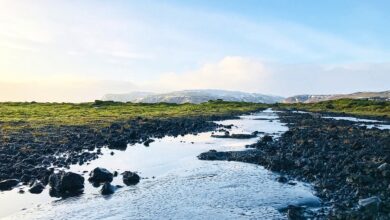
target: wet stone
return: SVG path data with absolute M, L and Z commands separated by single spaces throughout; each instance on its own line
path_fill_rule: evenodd
M 19 184 L 19 180 L 15 179 L 9 179 L 1 181 L 0 182 L 0 191 L 11 190 L 11 189 Z
M 140 180 L 140 176 L 137 173 L 129 171 L 125 171 L 122 175 L 123 175 L 123 182 L 127 185 L 133 185 L 137 184 Z
M 29 192 L 33 194 L 37 194 L 41 193 L 44 190 L 45 186 L 40 182 L 38 181 L 34 183 L 29 190 Z
M 84 189 L 84 177 L 78 174 L 71 172 L 66 172 L 62 171 L 60 172 L 51 174 L 49 178 L 49 184 L 51 187 L 50 191 L 52 196 L 56 196 L 55 197 L 59 196 L 77 194 Z
M 104 195 L 109 195 L 114 193 L 116 189 L 116 187 L 112 185 L 108 182 L 107 182 L 105 183 L 104 183 L 101 190 L 101 194 Z
M 97 167 L 92 171 L 91 170 L 90 176 L 88 180 L 91 182 L 102 183 L 107 182 L 111 182 L 113 179 L 113 174 L 105 168 Z

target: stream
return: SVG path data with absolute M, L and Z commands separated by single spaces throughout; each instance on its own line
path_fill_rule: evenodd
M 180 219 L 286 219 L 286 215 L 277 211 L 291 204 L 315 207 L 320 206 L 320 200 L 315 196 L 312 188 L 309 184 L 296 181 L 294 185 L 280 183 L 276 181 L 278 174 L 267 170 L 258 165 L 237 162 L 219 161 L 202 161 L 197 159 L 197 155 L 211 149 L 221 151 L 244 150 L 246 145 L 254 143 L 264 134 L 270 134 L 276 137 L 287 130 L 286 126 L 279 121 L 277 116 L 271 109 L 254 114 L 241 116 L 239 119 L 220 121 L 216 123 L 226 125 L 234 124 L 229 133 L 251 133 L 255 131 L 263 132 L 258 137 L 249 139 L 215 138 L 211 137 L 212 132 L 206 132 L 195 135 L 189 135 L 157 139 L 147 147 L 141 144 L 131 145 L 125 151 L 111 150 L 107 148 L 102 148 L 103 155 L 98 159 L 93 161 L 86 165 L 73 165 L 69 170 L 79 173 L 83 173 L 86 180 L 84 193 L 80 196 L 63 199 L 49 197 L 48 187 L 39 195 L 30 194 L 27 187 L 24 194 L 18 193 L 19 189 L 15 189 L 5 192 L 0 192 L 0 217 L 7 219 Z M 137 171 L 142 178 L 139 184 L 118 189 L 113 195 L 106 196 L 100 195 L 100 188 L 95 188 L 87 181 L 89 172 L 96 167 L 104 167 L 112 172 Z M 124 185 L 120 174 L 111 184 L 115 185 Z

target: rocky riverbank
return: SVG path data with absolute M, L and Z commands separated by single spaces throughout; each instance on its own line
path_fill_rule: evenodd
M 198 156 L 202 160 L 229 160 L 260 164 L 271 170 L 281 173 L 280 181 L 288 183 L 290 178 L 295 178 L 313 183 L 319 197 L 323 199 L 325 207 L 329 207 L 330 211 L 323 209 L 316 213 L 311 213 L 299 207 L 289 207 L 287 211 L 289 218 L 296 219 L 308 217 L 324 219 L 390 219 L 390 130 L 370 129 L 360 124 L 349 121 L 322 118 L 320 114 L 304 114 L 288 112 L 279 112 L 281 122 L 287 123 L 289 130 L 276 140 L 266 136 L 255 144 L 248 146 L 248 151 L 238 152 L 223 152 L 209 151 Z
M 37 182 L 44 185 L 48 185 L 50 175 L 54 173 L 54 168 L 68 168 L 72 164 L 83 164 L 98 158 L 101 153 L 101 148 L 105 147 L 118 150 L 125 150 L 128 144 L 142 143 L 146 146 L 153 142 L 153 138 L 160 138 L 166 136 L 175 136 L 208 131 L 215 129 L 219 126 L 211 121 L 226 119 L 237 117 L 234 115 L 226 115 L 224 116 L 180 117 L 181 118 L 151 119 L 139 118 L 118 123 L 114 123 L 107 127 L 99 130 L 86 126 L 71 126 L 45 127 L 37 129 L 25 129 L 5 135 L 1 133 L 0 146 L 0 190 L 8 190 L 20 184 L 33 186 Z

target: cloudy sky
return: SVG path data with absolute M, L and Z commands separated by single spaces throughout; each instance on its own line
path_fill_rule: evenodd
M 360 91 L 378 91 L 390 89 L 390 1 L 380 1 L 336 0 L 332 1 L 290 0 L 199 1 L 195 0 L 141 1 L 77 0 L 36 0 L 32 1 L 12 0 L 0 0 L 0 101 L 68 101 L 77 102 L 98 99 L 105 93 L 121 93 L 133 91 L 153 91 L 160 92 L 185 89 L 228 89 L 279 95 L 345 93 Z

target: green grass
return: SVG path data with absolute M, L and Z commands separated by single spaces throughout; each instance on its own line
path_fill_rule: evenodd
M 376 101 L 356 99 L 341 99 L 337 100 L 334 100 L 315 103 L 308 103 L 286 104 L 277 104 L 276 106 L 280 108 L 294 108 L 302 110 L 310 111 L 315 112 L 326 112 L 345 113 L 353 115 L 362 116 L 380 116 L 390 118 L 390 102 L 382 101 Z
M 177 104 L 159 103 L 153 104 L 108 102 L 96 101 L 93 103 L 83 103 L 79 104 L 67 103 L 26 103 L 8 102 L 0 103 L 0 130 L 4 134 L 9 131 L 14 131 L 25 128 L 39 128 L 47 126 L 90 126 L 94 128 L 100 128 L 109 125 L 114 122 L 118 122 L 135 118 L 140 117 L 152 119 L 155 118 L 166 118 L 195 116 L 225 115 L 232 114 L 240 114 L 269 107 L 275 107 L 285 109 L 292 108 L 316 112 L 342 112 L 354 115 L 369 116 L 379 116 L 390 117 L 390 102 L 386 102 L 362 100 L 342 99 L 317 103 L 304 104 L 300 103 L 296 104 L 278 104 L 272 105 L 238 102 L 212 101 L 200 104 Z
M 67 125 L 72 126 L 87 125 L 97 128 L 108 125 L 114 122 L 132 119 L 137 117 L 150 118 L 167 118 L 189 116 L 225 115 L 233 113 L 239 114 L 260 109 L 267 106 L 262 104 L 235 102 L 212 101 L 200 104 L 173 104 L 163 103 L 151 104 L 106 102 L 96 101 L 93 103 L 83 103 L 79 104 L 65 103 L 24 103 L 8 102 L 0 103 L 0 127 L 3 131 L 12 130 L 23 128 L 39 128 L 45 126 L 58 126 Z

